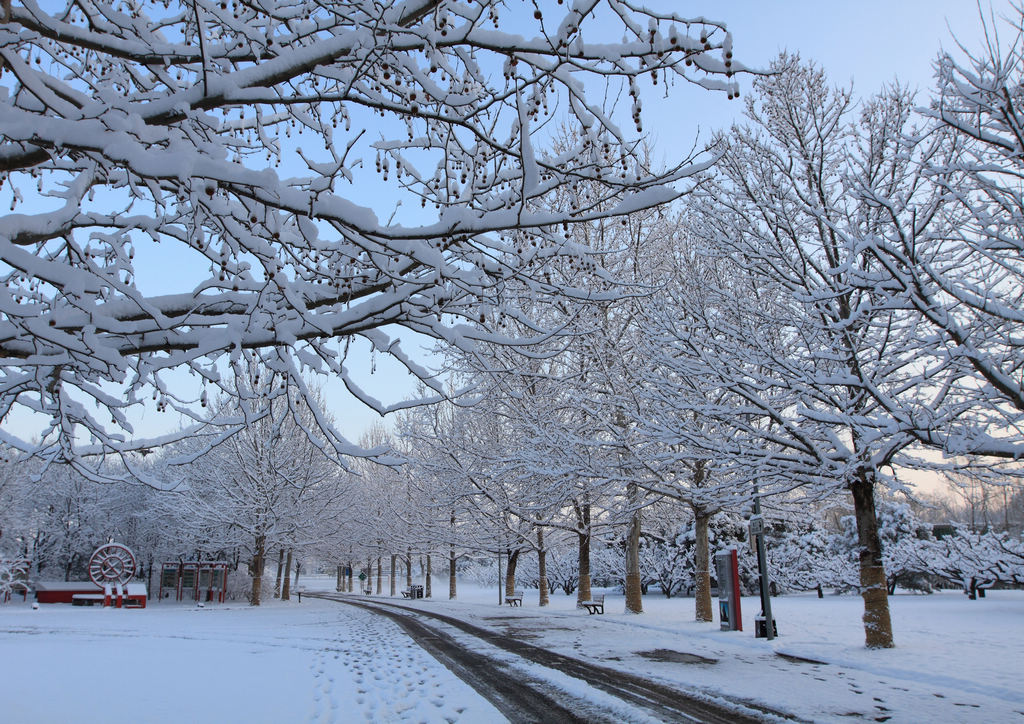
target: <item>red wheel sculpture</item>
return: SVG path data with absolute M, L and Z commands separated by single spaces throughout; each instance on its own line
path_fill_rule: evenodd
M 136 568 L 136 562 L 133 552 L 122 544 L 110 543 L 100 547 L 95 551 L 90 559 L 88 568 L 90 579 L 101 588 L 106 585 L 125 584 L 134 576 Z

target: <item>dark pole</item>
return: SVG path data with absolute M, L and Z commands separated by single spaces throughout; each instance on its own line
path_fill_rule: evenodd
M 498 555 L 498 583 L 497 587 L 498 591 L 498 600 L 499 606 L 503 606 L 502 585 L 502 563 L 501 552 L 499 548 Z
M 764 523 L 761 513 L 760 497 L 758 488 L 755 483 L 754 490 L 754 514 L 751 519 L 751 530 L 755 537 L 759 574 L 759 584 L 761 603 L 761 617 L 764 622 L 766 639 L 771 640 L 775 638 L 775 628 L 771 610 L 770 593 L 770 586 L 767 569 L 767 560 L 764 539 Z

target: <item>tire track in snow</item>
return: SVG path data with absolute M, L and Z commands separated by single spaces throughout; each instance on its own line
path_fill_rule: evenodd
M 732 708 L 711 702 L 629 673 L 603 667 L 535 646 L 442 614 L 377 600 L 370 602 L 333 594 L 316 594 L 316 597 L 370 610 L 394 620 L 422 646 L 489 700 L 513 722 L 560 721 L 622 721 L 622 712 L 602 711 L 578 697 L 567 693 L 552 693 L 559 686 L 549 677 L 531 679 L 525 671 L 536 665 L 575 679 L 649 713 L 661 721 L 707 722 L 711 724 L 749 724 L 766 721 L 779 721 L 787 718 L 781 712 L 753 711 L 747 707 Z M 439 621 L 530 663 L 511 672 L 508 662 L 464 647 L 447 634 L 424 623 L 420 616 Z

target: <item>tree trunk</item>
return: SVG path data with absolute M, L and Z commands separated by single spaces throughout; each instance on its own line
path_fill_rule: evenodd
M 507 550 L 507 565 L 505 575 L 505 595 L 511 595 L 515 591 L 517 566 L 521 551 L 520 549 Z
M 711 593 L 709 562 L 710 556 L 708 538 L 709 521 L 711 516 L 706 511 L 693 507 L 695 519 L 695 548 L 694 553 L 696 586 L 695 595 L 695 617 L 698 622 L 713 622 L 713 611 Z
M 337 573 L 336 592 L 343 592 L 344 580 L 344 565 L 337 565 Z
M 874 500 L 874 479 L 869 471 L 862 469 L 858 471 L 857 480 L 850 487 L 854 502 L 854 509 L 858 532 L 861 593 L 864 603 L 864 623 L 866 647 L 873 648 L 893 648 L 893 635 L 887 595 L 886 578 L 883 564 L 882 551 Z
M 452 600 L 456 599 L 457 590 L 456 587 L 456 553 L 454 543 L 451 543 L 449 551 L 449 599 Z M 452 540 L 455 541 L 455 532 L 456 518 L 454 508 L 450 515 L 450 524 L 452 531 Z
M 390 596 L 393 597 L 396 595 L 396 577 L 397 569 L 396 565 L 397 559 L 397 554 L 391 554 L 390 561 Z
M 641 512 L 638 506 L 638 493 L 636 484 L 630 484 L 628 488 L 627 497 L 634 509 L 632 513 L 626 541 L 625 562 L 626 573 L 625 580 L 625 609 L 627 613 L 639 614 L 643 612 L 640 569 L 639 548 L 641 525 Z
M 590 556 L 591 534 L 590 523 L 591 513 L 589 503 L 585 503 L 578 509 L 580 528 L 578 534 L 578 573 L 577 608 L 582 608 L 582 601 L 592 601 Z
M 263 571 L 265 564 L 265 537 L 261 535 L 255 538 L 254 553 L 251 567 L 252 583 L 252 589 L 250 595 L 250 605 L 255 606 L 259 606 L 261 601 L 261 591 Z
M 285 551 L 282 547 L 279 551 L 279 558 L 277 568 L 275 583 L 275 587 L 273 597 L 276 598 L 280 598 L 281 592 L 282 572 L 283 568 Z
M 407 589 L 411 589 L 412 583 L 412 564 L 411 549 L 407 549 L 406 564 L 406 581 Z
M 425 586 L 425 598 L 432 598 L 432 590 L 431 581 L 432 577 L 431 554 L 427 552 L 426 557 Z
M 377 560 L 377 570 L 376 593 L 379 596 L 382 592 L 382 557 L 378 555 Z
M 290 573 L 291 569 L 293 554 L 292 549 L 288 549 L 285 563 L 283 583 L 281 591 L 281 600 L 290 600 L 291 582 L 291 577 Z
M 351 594 L 354 590 L 353 582 L 354 572 L 354 567 L 351 559 L 348 564 L 348 571 L 347 591 Z
M 544 535 L 542 526 L 537 526 L 538 559 L 539 585 L 539 606 L 543 607 L 549 605 L 549 588 L 546 570 L 546 550 L 544 546 Z

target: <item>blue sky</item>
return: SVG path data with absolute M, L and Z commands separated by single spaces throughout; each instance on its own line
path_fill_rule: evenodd
M 860 0 L 851 3 L 832 0 L 727 0 L 716 7 L 698 2 L 683 3 L 666 1 L 652 4 L 656 7 L 675 7 L 679 13 L 704 13 L 707 17 L 724 21 L 734 35 L 735 58 L 749 67 L 764 68 L 782 51 L 796 52 L 822 66 L 835 85 L 852 85 L 857 96 L 868 96 L 897 79 L 920 92 L 923 103 L 932 84 L 933 62 L 940 49 L 957 51 L 954 35 L 970 49 L 979 48 L 982 37 L 979 7 L 973 0 Z M 699 128 L 702 136 L 740 119 L 743 104 L 696 88 L 678 89 L 678 94 L 667 102 L 645 98 L 645 112 L 658 106 L 659 116 L 652 115 L 646 125 L 657 137 L 659 147 L 668 139 L 690 140 Z M 987 18 L 992 11 L 997 18 L 1012 9 L 1008 1 L 982 5 Z M 743 91 L 749 89 L 749 82 L 741 82 Z

